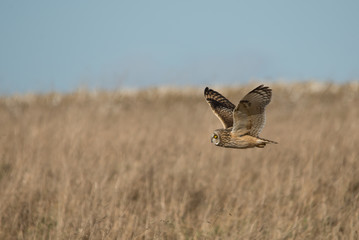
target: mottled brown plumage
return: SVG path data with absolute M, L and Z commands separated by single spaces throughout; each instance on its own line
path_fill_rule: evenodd
M 213 90 L 206 87 L 204 91 L 205 98 L 215 114 L 220 120 L 225 128 L 232 127 L 233 125 L 233 110 L 235 109 L 235 105 L 233 104 L 227 99 L 219 93 Z
M 235 148 L 245 148 L 258 147 L 263 148 L 268 143 L 277 143 L 268 139 L 259 138 L 259 134 L 263 128 L 265 123 L 265 107 L 271 102 L 272 90 L 269 88 L 261 85 L 251 91 L 245 96 L 243 98 L 236 107 L 232 103 L 219 93 L 206 87 L 204 91 L 204 95 L 208 103 L 211 107 L 216 116 L 220 119 L 225 129 L 219 129 L 215 130 L 210 141 L 217 146 Z

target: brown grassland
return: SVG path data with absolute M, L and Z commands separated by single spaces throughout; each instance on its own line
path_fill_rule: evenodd
M 273 99 L 267 109 L 267 122 L 261 136 L 279 142 L 278 146 L 271 144 L 262 149 L 248 149 L 242 150 L 219 148 L 210 143 L 210 137 L 213 130 L 222 126 L 203 98 L 203 89 L 176 90 L 150 89 L 137 92 L 113 91 L 86 92 L 80 91 L 69 94 L 30 95 L 1 97 L 0 105 L 0 239 L 359 239 L 359 86 L 356 82 L 341 85 L 312 83 L 282 84 L 269 84 L 273 90 Z M 218 89 L 235 104 L 256 84 L 241 87 Z

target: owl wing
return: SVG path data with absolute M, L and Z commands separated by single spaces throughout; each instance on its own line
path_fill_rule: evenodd
M 261 131 L 264 126 L 265 122 L 265 107 L 270 103 L 272 94 L 272 90 L 269 88 L 261 85 L 251 91 L 239 102 L 238 106 L 234 109 L 233 116 L 233 120 L 234 122 L 232 131 L 241 134 L 248 134 L 252 136 L 257 137 Z
M 227 99 L 219 93 L 213 90 L 206 87 L 204 91 L 204 95 L 206 100 L 210 106 L 215 115 L 217 116 L 222 123 L 225 129 L 233 126 L 233 110 L 235 109 L 235 105 L 233 104 Z

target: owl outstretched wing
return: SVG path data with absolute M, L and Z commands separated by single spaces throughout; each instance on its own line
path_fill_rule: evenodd
M 222 123 L 225 129 L 233 126 L 233 110 L 235 109 L 235 105 L 233 104 L 227 99 L 219 93 L 213 90 L 206 87 L 204 91 L 204 95 L 206 100 L 210 106 L 215 115 L 217 116 Z
M 261 85 L 251 91 L 239 102 L 238 106 L 234 109 L 233 114 L 233 127 L 232 131 L 241 134 L 248 134 L 252 136 L 257 137 L 263 128 L 265 123 L 265 107 L 270 103 L 272 94 L 272 90 L 268 87 Z

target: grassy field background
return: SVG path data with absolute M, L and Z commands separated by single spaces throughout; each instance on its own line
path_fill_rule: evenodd
M 57 94 L 13 96 L 0 98 L 0 239 L 359 239 L 359 83 L 353 83 L 340 85 L 313 83 L 284 84 L 268 84 L 273 90 L 273 99 L 267 109 L 267 122 L 261 136 L 279 142 L 279 145 L 268 145 L 263 149 L 236 150 L 216 147 L 209 142 L 213 130 L 222 126 L 212 112 L 203 97 L 203 89 L 152 89 L 136 92 L 117 91 L 109 92 L 94 92 L 80 91 L 69 94 Z M 256 84 L 240 87 L 218 89 L 235 104 Z

